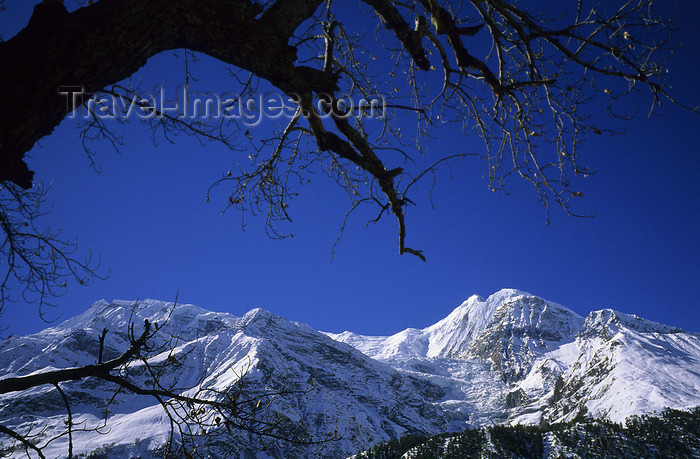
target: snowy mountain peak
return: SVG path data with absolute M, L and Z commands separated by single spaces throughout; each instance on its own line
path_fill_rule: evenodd
M 582 318 L 569 309 L 555 303 L 549 302 L 528 293 L 513 289 L 504 289 L 480 301 L 478 297 L 472 297 L 451 313 L 447 318 L 428 328 L 432 335 L 430 355 L 446 357 L 463 357 L 477 346 L 481 348 L 496 336 L 500 338 L 509 337 L 513 334 L 530 336 L 552 341 L 560 341 L 574 335 L 581 326 Z
M 450 313 L 447 317 L 424 329 L 407 329 L 391 336 L 377 337 L 365 336 L 350 332 L 329 335 L 334 339 L 353 345 L 371 357 L 380 359 L 401 358 L 409 355 L 422 357 L 463 358 L 473 355 L 483 356 L 488 354 L 493 350 L 491 346 L 498 343 L 493 340 L 507 338 L 513 335 L 524 336 L 543 341 L 559 341 L 572 338 L 581 328 L 583 318 L 567 308 L 516 289 L 503 289 L 485 299 L 477 295 L 473 295 Z
M 125 327 L 137 317 L 147 317 L 153 322 L 159 321 L 164 322 L 171 316 L 192 317 L 209 311 L 194 305 L 183 305 L 179 304 L 173 309 L 174 303 L 152 299 L 138 300 L 113 300 L 109 302 L 103 299 L 95 302 L 83 313 L 60 324 L 56 328 L 107 328 Z
M 645 319 L 633 314 L 627 314 L 611 309 L 604 309 L 591 312 L 585 319 L 583 327 L 579 335 L 585 337 L 598 336 L 606 339 L 610 339 L 620 331 L 624 329 L 645 333 L 679 333 L 684 332 L 682 329 L 665 325 Z
M 241 317 L 241 321 L 247 324 L 258 323 L 258 322 L 263 323 L 269 322 L 278 319 L 282 319 L 281 317 L 277 316 L 270 312 L 264 309 L 260 308 L 255 308 L 250 310 Z

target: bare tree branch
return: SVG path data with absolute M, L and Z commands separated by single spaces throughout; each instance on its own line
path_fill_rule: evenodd
M 73 431 L 101 431 L 102 425 L 76 427 L 71 398 L 59 385 L 90 378 L 97 378 L 116 388 L 114 397 L 106 403 L 107 409 L 119 392 L 154 398 L 170 422 L 170 439 L 165 446 L 167 458 L 171 451 L 181 457 L 189 455 L 198 457 L 196 444 L 205 436 L 225 437 L 236 431 L 248 432 L 260 438 L 262 448 L 269 441 L 298 445 L 315 445 L 339 439 L 331 437 L 316 439 L 309 436 L 301 423 L 295 427 L 277 413 L 275 403 L 277 399 L 308 394 L 314 387 L 293 388 L 290 381 L 273 389 L 263 386 L 261 381 L 254 381 L 252 387 L 245 387 L 247 369 L 243 368 L 233 385 L 223 388 L 216 388 L 204 381 L 212 375 L 202 373 L 191 384 L 180 388 L 177 382 L 183 375 L 177 374 L 187 368 L 185 361 L 196 348 L 182 349 L 175 354 L 179 339 L 176 335 L 166 339 L 156 337 L 166 325 L 161 321 L 153 324 L 146 318 L 143 331 L 137 336 L 132 321 L 128 329 L 129 347 L 121 355 L 102 364 L 35 373 L 26 376 L 0 379 L 0 394 L 38 388 L 45 385 L 53 385 L 61 397 L 67 413 L 64 429 L 52 430 L 41 446 L 32 439 L 45 437 L 44 432 L 34 433 L 30 430 L 21 433 L 0 425 L 0 432 L 15 438 L 25 447 L 33 450 L 43 458 L 43 449 L 60 437 L 68 436 L 68 457 L 73 457 Z M 98 355 L 102 348 L 106 329 L 98 338 Z M 104 426 L 109 424 L 105 413 Z M 188 380 L 195 375 L 187 375 Z

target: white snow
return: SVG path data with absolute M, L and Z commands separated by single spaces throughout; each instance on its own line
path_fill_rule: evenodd
M 307 395 L 281 400 L 275 408 L 290 420 L 310 426 L 320 438 L 337 430 L 343 439 L 328 446 L 338 453 L 352 453 L 411 431 L 430 434 L 472 426 L 499 423 L 533 423 L 571 420 L 584 411 L 586 415 L 620 421 L 633 414 L 700 405 L 700 336 L 609 309 L 593 312 L 584 319 L 565 307 L 514 289 L 504 289 L 484 299 L 473 295 L 437 323 L 422 329 L 409 328 L 390 336 L 365 336 L 350 332 L 324 334 L 257 308 L 240 317 L 207 311 L 194 305 L 177 305 L 156 300 L 96 302 L 84 313 L 39 333 L 0 342 L 1 378 L 95 363 L 98 333 L 108 327 L 105 352 L 113 357 L 128 347 L 127 324 L 133 322 L 138 335 L 145 319 L 162 326 L 158 344 L 177 336 L 155 360 L 164 361 L 170 353 L 183 365 L 167 377 L 184 389 L 200 383 L 220 391 L 230 387 L 243 375 L 260 387 L 285 384 L 314 389 Z M 93 451 L 103 445 L 121 448 L 118 454 L 140 456 L 164 443 L 170 430 L 161 408 L 151 399 L 121 394 L 114 399 L 105 436 L 89 432 L 76 433 L 76 453 Z M 51 397 L 52 387 L 39 387 L 30 391 L 10 393 L 0 397 L 0 422 L 16 429 L 26 429 L 38 420 L 57 433 L 66 419 L 61 404 L 41 404 L 35 413 L 20 408 L 40 397 Z M 85 402 L 75 408 L 75 415 L 91 427 L 105 421 L 93 401 L 109 399 L 114 389 L 107 384 L 83 382 L 65 386 Z M 52 442 L 47 456 L 57 457 L 65 452 L 65 442 Z M 241 448 L 255 448 L 245 434 L 235 437 Z M 0 438 L 0 446 L 6 446 L 7 439 Z

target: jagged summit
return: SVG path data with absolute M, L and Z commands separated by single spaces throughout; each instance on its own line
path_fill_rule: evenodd
M 374 358 L 387 358 L 414 355 L 422 357 L 454 357 L 458 358 L 467 356 L 473 348 L 486 339 L 483 334 L 491 334 L 495 331 L 508 333 L 517 332 L 533 335 L 552 341 L 557 341 L 570 338 L 580 329 L 583 318 L 564 306 L 544 300 L 529 293 L 514 289 L 503 289 L 484 299 L 477 295 L 473 295 L 450 313 L 447 317 L 424 329 L 409 328 L 391 336 L 364 336 L 349 332 L 328 335 L 335 339 L 355 346 Z
M 58 329 L 79 328 L 97 328 L 101 329 L 106 326 L 112 328 L 125 326 L 131 322 L 138 321 L 134 318 L 141 318 L 138 322 L 146 318 L 153 322 L 164 322 L 170 317 L 177 317 L 181 319 L 211 312 L 193 304 L 176 304 L 172 302 L 151 299 L 137 300 L 114 300 L 110 302 L 102 299 L 95 302 L 83 313 L 65 321 L 52 328 Z
M 603 336 L 612 337 L 620 331 L 626 329 L 638 332 L 651 333 L 687 333 L 684 330 L 648 320 L 640 317 L 634 314 L 627 314 L 611 309 L 601 309 L 603 310 L 593 311 L 586 317 L 582 331 L 582 336 L 589 336 L 597 334 Z

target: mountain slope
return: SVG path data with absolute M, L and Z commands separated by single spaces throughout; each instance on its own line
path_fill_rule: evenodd
M 325 334 L 257 308 L 240 317 L 207 311 L 192 305 L 178 305 L 152 300 L 140 302 L 98 301 L 81 315 L 39 333 L 0 342 L 0 378 L 95 363 L 100 333 L 106 327 L 105 359 L 113 358 L 128 347 L 129 323 L 137 335 L 145 319 L 161 325 L 154 345 L 171 351 L 177 365 L 163 379 L 184 388 L 200 385 L 226 391 L 244 374 L 245 389 L 253 393 L 281 387 L 310 391 L 276 399 L 274 409 L 285 424 L 299 425 L 314 438 L 329 438 L 336 431 L 339 439 L 314 448 L 274 445 L 263 453 L 257 438 L 241 431 L 203 437 L 199 452 L 212 457 L 228 457 L 234 452 L 245 457 L 343 457 L 383 441 L 413 433 L 428 436 L 447 431 L 460 431 L 469 426 L 570 421 L 581 416 L 600 417 L 619 422 L 628 416 L 670 407 L 680 409 L 700 405 L 700 336 L 611 310 L 594 311 L 584 319 L 567 308 L 520 291 L 505 289 L 485 299 L 473 295 L 440 322 L 422 329 L 408 329 L 391 336 L 373 337 L 351 333 Z M 121 393 L 113 397 L 103 434 L 75 432 L 76 453 L 103 451 L 106 455 L 156 457 L 171 432 L 162 410 L 153 399 Z M 0 424 L 24 432 L 45 425 L 45 436 L 65 430 L 66 414 L 62 399 L 52 386 L 2 395 L 0 406 Z M 72 403 L 74 420 L 87 428 L 104 424 L 105 403 L 115 392 L 108 384 L 90 379 L 62 385 Z M 51 443 L 46 449 L 47 457 L 58 457 L 66 452 L 66 438 Z M 12 440 L 0 436 L 0 448 L 11 448 Z M 169 351 L 155 357 L 167 360 Z M 135 364 L 134 375 L 144 371 Z
M 700 340 L 697 334 L 686 333 L 681 330 L 610 310 L 603 310 L 590 313 L 575 340 L 546 355 L 517 387 L 525 394 L 523 404 L 532 399 L 534 405 L 522 408 L 520 412 L 531 411 L 535 404 L 541 407 L 544 419 L 551 422 L 570 420 L 580 413 L 619 422 L 631 415 L 661 410 L 665 407 L 686 408 L 700 404 Z M 543 407 L 540 400 L 549 396 L 549 406 Z M 526 417 L 515 420 L 526 421 Z
M 441 389 L 428 381 L 402 373 L 383 363 L 371 359 L 348 345 L 334 341 L 304 325 L 294 323 L 257 308 L 238 319 L 228 314 L 212 313 L 191 305 L 177 306 L 170 315 L 171 304 L 149 300 L 136 304 L 132 302 L 96 302 L 86 313 L 35 335 L 13 338 L 0 344 L 0 363 L 7 377 L 28 374 L 34 371 L 83 365 L 95 363 L 100 330 L 107 328 L 106 358 L 113 357 L 128 347 L 126 332 L 129 322 L 140 323 L 146 318 L 153 322 L 165 324 L 158 335 L 163 337 L 178 336 L 173 357 L 183 365 L 177 371 L 177 385 L 184 388 L 196 385 L 202 376 L 201 385 L 222 390 L 238 381 L 237 375 L 245 374 L 244 380 L 253 392 L 267 387 L 314 388 L 308 394 L 282 399 L 275 408 L 291 423 L 302 422 L 315 438 L 326 438 L 337 429 L 342 439 L 323 446 L 329 455 L 337 455 L 412 432 L 436 433 L 447 428 L 443 413 L 432 404 L 443 396 Z M 77 452 L 90 452 L 96 448 L 122 446 L 121 454 L 147 455 L 147 450 L 157 449 L 168 438 L 169 426 L 155 400 L 121 394 L 110 407 L 109 430 L 106 434 L 75 432 Z M 40 418 L 51 426 L 47 434 L 61 429 L 65 418 L 63 404 L 56 390 L 49 386 L 30 391 L 10 393 L 3 397 L 0 412 L 2 423 L 18 431 L 26 431 Z M 100 425 L 102 413 L 99 407 L 112 396 L 114 389 L 90 379 L 65 385 L 64 390 L 79 405 L 73 409 L 76 422 L 89 426 Z M 64 439 L 51 444 L 46 452 L 48 457 L 57 457 L 68 448 Z M 245 449 L 254 450 L 260 448 L 254 438 L 239 433 L 236 439 Z M 300 451 L 290 449 L 277 451 L 282 457 Z M 226 455 L 219 450 L 223 445 L 213 445 L 212 454 Z

